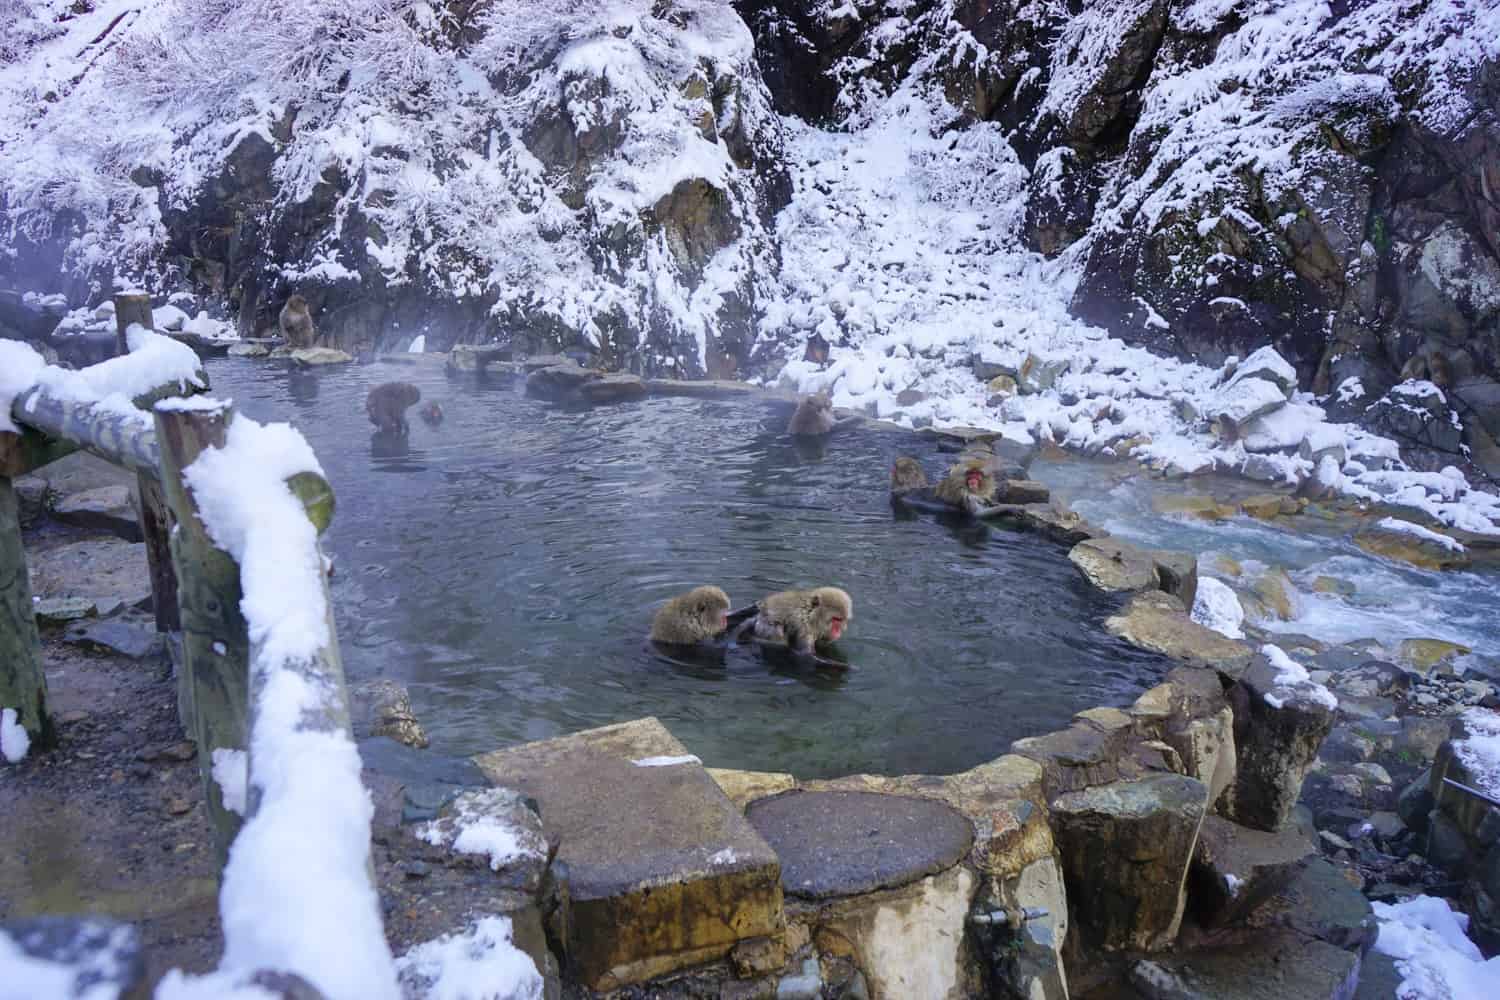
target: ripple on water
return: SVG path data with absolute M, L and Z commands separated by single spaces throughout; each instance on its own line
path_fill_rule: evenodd
M 806 777 L 861 771 L 950 773 L 1002 753 L 1013 739 L 1058 727 L 1085 706 L 1124 703 L 1159 676 L 1165 664 L 1106 635 L 1100 625 L 1114 605 L 1087 587 L 1059 548 L 1034 537 L 976 525 L 894 519 L 886 496 L 886 472 L 896 453 L 920 454 L 933 473 L 948 459 L 909 435 L 848 432 L 823 447 L 793 444 L 780 433 L 787 410 L 761 403 L 660 398 L 578 413 L 524 398 L 515 387 L 446 380 L 440 372 L 385 364 L 296 376 L 269 364 L 230 359 L 209 365 L 215 389 L 257 420 L 291 420 L 309 438 L 338 494 L 338 512 L 326 542 L 339 570 L 332 586 L 346 667 L 351 677 L 392 676 L 407 682 L 436 749 L 466 754 L 646 715 L 655 715 L 711 765 L 792 771 Z M 774 589 L 825 583 L 845 587 L 855 598 L 855 620 L 842 650 L 858 668 L 844 676 L 787 674 L 742 653 L 717 670 L 673 664 L 649 654 L 641 641 L 657 603 L 702 581 L 719 583 L 739 607 Z M 376 440 L 363 414 L 363 396 L 374 383 L 406 378 L 442 402 L 448 420 L 436 431 L 415 420 L 407 443 Z

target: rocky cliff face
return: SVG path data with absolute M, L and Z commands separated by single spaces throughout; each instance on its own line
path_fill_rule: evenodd
M 779 273 L 786 241 L 818 236 L 817 219 L 774 219 L 795 193 L 801 210 L 832 195 L 787 129 L 881 127 L 898 136 L 899 99 L 922 105 L 909 126 L 947 144 L 963 181 L 948 197 L 990 213 L 974 253 L 1030 249 L 1071 264 L 1073 315 L 1139 346 L 1212 365 L 1272 344 L 1339 419 L 1359 418 L 1406 444 L 1412 464 L 1435 469 L 1467 458 L 1500 468 L 1500 2 L 1496 0 L 1068 0 L 738 0 L 626 0 L 578 15 L 535 0 L 433 4 L 364 0 L 340 7 L 289 0 L 275 6 L 288 24 L 266 24 L 262 5 L 143 3 L 119 16 L 86 3 L 20 21 L 0 52 L 15 62 L 0 87 L 15 109 L 0 132 L 0 212 L 9 226 L 0 279 L 19 289 L 80 295 L 122 270 L 133 279 L 219 290 L 238 306 L 242 333 L 262 331 L 290 291 L 308 296 L 337 342 L 391 345 L 430 329 L 429 345 L 500 339 L 524 351 L 572 349 L 621 368 L 713 375 L 773 370 L 813 329 L 851 336 L 863 289 L 851 278 L 848 301 L 827 303 Z M 828 204 L 821 211 L 878 224 L 885 206 Z M 64 70 L 31 57 L 42 45 L 72 57 Z M 987 155 L 996 181 L 980 182 Z
M 779 109 L 818 119 L 843 119 L 913 74 L 931 78 L 966 120 L 999 123 L 1030 174 L 1022 236 L 1036 251 L 1076 255 L 1083 265 L 1072 312 L 1127 341 L 1212 365 L 1269 343 L 1295 364 L 1303 387 L 1331 397 L 1336 418 L 1366 414 L 1375 428 L 1405 442 L 1415 464 L 1435 469 L 1472 455 L 1496 469 L 1500 354 L 1500 4 L 1202 0 L 1102 0 L 1062 5 L 1021 0 L 944 0 L 900 4 L 743 1 L 738 5 L 757 35 L 757 50 Z M 1440 391 L 1420 408 L 1385 394 L 1404 379 L 1432 381 Z
M 324 337 L 346 349 L 365 342 L 395 347 L 426 331 L 430 350 L 454 341 L 515 341 L 518 351 L 571 349 L 621 368 L 724 376 L 748 353 L 760 283 L 777 265 L 765 223 L 786 201 L 779 126 L 753 62 L 751 35 L 733 11 L 705 0 L 620 3 L 582 14 L 539 3 L 292 3 L 269 5 L 146 5 L 112 23 L 83 3 L 61 23 L 75 25 L 83 60 L 98 29 L 97 61 L 72 80 L 5 83 L 27 112 L 0 157 L 14 172 L 0 204 L 16 254 L 0 266 L 20 288 L 63 291 L 60 275 L 83 275 L 98 290 L 119 270 L 153 285 L 185 280 L 233 301 L 244 336 L 273 328 L 280 304 L 294 291 L 309 299 Z M 58 197 L 60 176 L 83 174 L 89 197 Z

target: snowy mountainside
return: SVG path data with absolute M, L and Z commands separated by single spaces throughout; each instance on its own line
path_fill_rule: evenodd
M 302 292 L 340 343 L 407 340 L 429 328 L 437 341 L 523 334 L 582 345 L 617 364 L 687 370 L 731 367 L 750 336 L 758 282 L 776 266 L 765 223 L 784 197 L 779 124 L 754 68 L 750 33 L 732 10 L 708 0 L 620 0 L 575 12 L 538 0 L 436 4 L 406 0 L 201 2 L 178 0 L 115 0 L 72 4 L 6 2 L 32 14 L 4 43 L 15 55 L 0 78 L 0 199 L 13 282 L 35 284 L 60 270 L 75 280 L 57 290 L 96 295 L 118 273 L 157 289 L 185 280 L 211 286 L 237 303 L 242 334 L 268 327 L 288 293 Z

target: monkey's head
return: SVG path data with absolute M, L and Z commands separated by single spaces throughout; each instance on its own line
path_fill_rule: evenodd
M 831 397 L 825 390 L 805 396 L 802 404 L 814 412 L 831 411 L 832 407 Z
M 440 405 L 435 401 L 430 401 L 419 410 L 419 416 L 429 427 L 437 427 L 443 422 L 444 413 Z
M 417 403 L 421 398 L 420 390 L 414 384 L 402 382 L 397 384 L 398 388 L 397 398 L 400 405 L 404 408 L 409 407 Z
M 293 294 L 286 301 L 285 307 L 294 312 L 308 312 L 308 307 L 306 301 L 300 294 Z
M 891 491 L 897 493 L 901 493 L 924 488 L 928 486 L 928 482 L 922 467 L 915 458 L 903 456 L 897 458 L 892 468 L 891 475 Z
M 816 635 L 820 638 L 836 640 L 842 636 L 852 618 L 852 600 L 845 590 L 833 587 L 821 587 L 809 592 L 809 609 Z
M 964 468 L 963 474 L 966 491 L 972 494 L 987 496 L 993 493 L 994 489 L 993 479 L 986 467 L 986 463 L 982 460 L 970 460 Z
M 827 363 L 830 347 L 829 342 L 819 334 L 813 333 L 808 339 L 806 343 L 803 360 L 821 365 Z
M 699 622 L 706 633 L 712 635 L 719 633 L 728 627 L 727 614 L 730 607 L 730 601 L 724 590 L 715 586 L 701 586 L 694 589 L 684 596 L 683 600 L 689 613 Z

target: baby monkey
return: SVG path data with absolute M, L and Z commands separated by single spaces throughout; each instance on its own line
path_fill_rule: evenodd
M 375 387 L 368 394 L 366 404 L 368 418 L 380 432 L 398 434 L 404 436 L 410 432 L 404 412 L 420 400 L 422 394 L 416 386 L 407 382 L 389 382 Z
M 653 642 L 683 646 L 706 644 L 713 641 L 728 629 L 729 598 L 723 590 L 715 586 L 699 586 L 688 592 L 668 600 L 657 612 L 653 620 L 649 637 Z
M 418 414 L 427 426 L 435 428 L 442 424 L 445 415 L 440 405 L 435 401 L 429 401 L 420 408 Z

